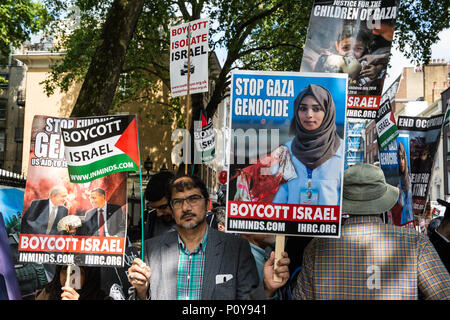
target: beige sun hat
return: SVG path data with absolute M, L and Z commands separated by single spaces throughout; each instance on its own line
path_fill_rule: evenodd
M 370 215 L 379 214 L 389 210 L 394 206 L 398 199 L 399 195 L 398 188 L 386 183 L 384 173 L 380 168 L 370 164 L 360 163 L 349 168 L 344 174 L 342 212 L 354 215 Z

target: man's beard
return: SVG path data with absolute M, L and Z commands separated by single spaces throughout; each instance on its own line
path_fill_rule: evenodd
M 198 217 L 197 216 L 197 215 L 191 212 L 185 212 L 180 218 L 180 223 L 179 227 L 185 229 L 190 230 L 194 229 L 202 223 L 204 221 L 200 221 L 196 220 L 187 222 L 183 222 L 183 218 L 188 215 L 192 216 L 192 218 Z

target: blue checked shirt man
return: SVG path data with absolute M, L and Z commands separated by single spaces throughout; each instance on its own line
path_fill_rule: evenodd
M 185 176 L 175 179 L 170 185 L 167 195 L 177 227 L 176 231 L 167 233 L 147 240 L 144 244 L 144 261 L 136 258 L 128 271 L 128 276 L 132 287 L 130 291 L 130 299 L 153 299 L 157 300 L 196 299 L 208 300 L 261 299 L 273 296 L 276 290 L 285 285 L 289 277 L 289 259 L 285 252 L 274 269 L 274 254 L 266 263 L 263 284 L 259 281 L 255 262 L 251 253 L 249 244 L 245 239 L 210 228 L 207 224 L 206 217 L 208 198 L 208 192 L 203 182 L 196 177 Z M 274 282 L 274 274 L 282 278 L 282 282 Z
M 348 169 L 344 175 L 343 198 L 343 211 L 351 216 L 342 227 L 341 237 L 337 239 L 317 238 L 311 241 L 305 250 L 302 269 L 292 293 L 296 299 L 370 300 L 375 299 L 387 300 L 442 299 L 450 299 L 450 276 L 429 240 L 424 236 L 411 229 L 384 224 L 378 214 L 390 210 L 398 199 L 398 189 L 387 184 L 381 169 L 370 164 L 357 164 Z

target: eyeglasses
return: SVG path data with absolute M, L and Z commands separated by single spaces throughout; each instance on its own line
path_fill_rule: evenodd
M 171 201 L 171 207 L 174 209 L 180 209 L 183 205 L 184 201 L 185 201 L 191 206 L 196 206 L 200 205 L 200 204 L 204 198 L 203 196 L 199 195 L 193 195 L 186 198 L 176 198 Z

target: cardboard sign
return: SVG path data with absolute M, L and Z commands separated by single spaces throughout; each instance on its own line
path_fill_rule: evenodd
M 426 204 L 429 191 L 429 186 L 431 179 L 438 147 L 440 135 L 444 118 L 443 114 L 431 117 L 415 117 L 399 116 L 397 125 L 400 133 L 398 140 L 398 144 L 402 143 L 409 151 L 409 163 L 410 169 L 409 178 L 411 186 L 412 209 L 415 216 L 422 216 L 426 208 Z
M 377 115 L 377 110 L 380 106 L 381 95 L 391 48 L 394 31 L 394 27 L 398 12 L 398 0 L 366 1 L 339 1 L 315 0 L 311 14 L 307 38 L 302 59 L 300 72 L 315 72 L 348 73 L 349 81 L 347 107 L 347 118 L 375 119 Z
M 126 173 L 118 172 L 84 183 L 71 183 L 69 177 L 60 128 L 93 128 L 94 119 L 90 118 L 77 119 L 73 118 L 66 119 L 44 116 L 35 116 L 33 122 L 30 149 L 30 160 L 24 199 L 19 244 L 19 262 L 58 264 L 70 264 L 96 266 L 123 266 L 124 259 L 127 211 L 127 192 Z
M 95 119 L 99 121 L 87 126 L 70 128 L 62 128 L 62 138 L 64 142 L 65 157 L 69 173 L 70 181 L 74 183 L 85 183 L 108 175 L 116 172 L 139 171 L 139 155 L 136 120 L 136 116 L 112 116 L 107 119 Z
M 386 148 L 391 142 L 395 140 L 398 135 L 398 129 L 395 123 L 394 115 L 392 111 L 390 101 L 385 101 L 379 109 L 377 114 L 376 123 L 377 134 L 380 150 Z

